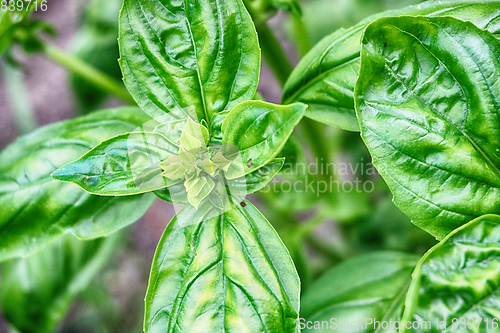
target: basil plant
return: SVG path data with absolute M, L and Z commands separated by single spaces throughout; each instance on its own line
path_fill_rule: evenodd
M 298 329 L 299 279 L 287 250 L 269 222 L 245 197 L 265 186 L 281 168 L 284 160 L 276 157 L 304 114 L 307 105 L 299 103 L 283 106 L 253 100 L 259 79 L 260 65 L 260 49 L 253 21 L 240 0 L 185 2 L 125 0 L 120 16 L 120 64 L 126 86 L 139 106 L 102 111 L 83 117 L 48 126 L 18 140 L 1 153 L 0 203 L 1 213 L 0 259 L 4 260 L 31 255 L 68 234 L 87 240 L 109 235 L 141 218 L 156 197 L 184 206 L 168 226 L 158 246 L 153 263 L 146 299 L 145 332 L 200 330 L 206 332 L 279 331 L 294 331 Z
M 119 61 L 125 85 L 137 105 L 100 111 L 43 127 L 17 140 L 0 153 L 0 261 L 4 262 L 0 295 L 4 315 L 17 332 L 50 332 L 68 309 L 72 298 L 84 288 L 111 254 L 125 228 L 142 217 L 157 197 L 175 204 L 177 213 L 164 231 L 153 260 L 145 302 L 144 332 L 388 332 L 499 332 L 500 303 L 500 0 L 461 0 L 433 1 L 372 16 L 349 29 L 336 30 L 313 47 L 285 80 L 281 105 L 264 102 L 256 95 L 261 61 L 260 37 L 264 55 L 270 55 L 263 22 L 278 9 L 290 10 L 297 21 L 302 13 L 298 1 L 247 2 L 239 0 L 124 0 L 119 19 Z M 301 146 L 291 134 L 304 116 L 320 123 L 359 133 L 376 167 L 394 197 L 394 203 L 416 225 L 440 241 L 423 256 L 392 251 L 374 252 L 343 260 L 301 292 L 299 273 L 301 261 L 291 256 L 275 229 L 246 196 L 264 188 L 280 171 L 291 148 Z M 382 215 L 381 224 L 391 217 Z

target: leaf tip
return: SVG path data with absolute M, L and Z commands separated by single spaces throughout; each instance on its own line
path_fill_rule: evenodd
M 51 173 L 50 175 L 53 179 L 60 180 L 65 180 L 68 178 L 68 174 L 67 173 L 64 169 L 64 167 L 62 167 Z
M 56 180 L 68 182 L 75 182 L 76 175 L 74 171 L 71 167 L 67 167 L 72 165 L 68 164 L 54 171 L 51 175 L 52 178 Z M 81 176 L 81 178 L 88 178 L 90 177 Z

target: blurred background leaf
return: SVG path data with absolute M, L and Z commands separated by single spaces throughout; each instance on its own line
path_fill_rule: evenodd
M 108 237 L 90 241 L 82 241 L 72 235 L 68 235 L 41 251 L 25 259 L 14 260 L 4 263 L 2 270 L 2 282 L 0 290 L 0 301 L 4 316 L 13 327 L 23 333 L 50 333 L 56 325 L 65 315 L 74 297 L 80 292 L 87 287 L 98 271 L 106 264 L 110 257 L 116 250 L 120 240 L 125 235 L 122 231 Z
M 423 0 L 307 0 L 302 2 L 302 16 L 312 45 L 314 45 L 327 35 L 340 28 L 347 28 L 352 26 L 368 16 L 387 10 L 401 8 L 418 3 L 423 2 Z M 290 32 L 290 23 L 287 24 Z

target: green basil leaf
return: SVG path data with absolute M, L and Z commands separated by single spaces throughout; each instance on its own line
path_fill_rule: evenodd
M 209 130 L 210 134 L 211 137 L 210 142 L 222 144 L 223 135 L 222 128 L 223 123 L 230 111 L 226 110 L 227 111 L 220 112 L 216 114 L 213 116 L 211 121 Z
M 373 163 L 390 188 L 397 206 L 419 227 L 440 239 L 462 224 L 484 214 L 500 212 L 500 157 L 498 153 L 500 142 L 499 110 L 500 106 L 500 87 L 497 83 L 500 78 L 500 42 L 490 33 L 476 27 L 470 23 L 451 18 L 421 18 L 401 17 L 382 19 L 374 23 L 367 29 L 363 42 L 361 74 L 356 89 L 356 103 L 362 136 L 373 158 Z
M 82 241 L 72 235 L 67 235 L 43 250 L 25 259 L 14 260 L 4 263 L 2 269 L 2 281 L 0 289 L 0 302 L 5 319 L 18 330 L 24 333 L 48 333 L 52 332 L 57 323 L 65 316 L 74 297 L 88 286 L 95 275 L 107 262 L 115 250 L 122 233 L 117 233 L 109 237 L 90 241 Z
M 155 127 L 154 131 L 164 136 L 171 142 L 178 146 L 181 146 L 180 139 L 183 130 L 187 120 L 183 120 L 167 121 L 168 122 L 161 123 Z
M 498 332 L 499 323 L 500 293 L 498 286 L 500 282 L 500 215 L 486 215 L 474 220 L 454 231 L 422 257 L 413 274 L 413 279 L 407 297 L 401 332 L 459 332 L 464 333 L 471 332 L 493 333 Z M 413 324 L 419 321 L 421 329 L 406 329 L 406 324 L 409 320 Z M 431 320 L 431 326 L 422 323 Z M 455 318 L 459 327 L 453 325 Z M 467 327 L 474 321 L 473 328 Z M 438 326 L 439 321 L 443 326 Z M 462 326 L 465 321 L 466 327 Z
M 210 138 L 209 130 L 202 124 L 196 122 L 189 118 L 185 123 L 179 140 L 182 148 L 188 151 L 198 150 L 206 148 Z
M 350 188 L 351 183 L 344 183 L 340 181 L 338 184 L 333 186 L 333 191 L 329 193 L 325 194 L 327 204 L 324 209 L 327 214 L 339 223 L 344 224 L 355 223 L 360 220 L 364 220 L 373 215 L 373 204 L 370 200 L 371 198 L 368 192 L 363 192 L 360 184 L 360 190 L 344 191 L 342 187 L 349 186 Z M 319 188 L 322 189 L 321 186 L 325 184 L 320 182 Z M 318 189 L 316 186 L 317 193 L 322 194 Z M 356 181 L 361 184 L 361 180 L 357 179 Z M 354 184 L 352 188 L 356 188 Z
M 301 299 L 301 326 L 302 332 L 330 332 L 334 331 L 351 332 L 380 332 L 374 329 L 374 321 L 400 321 L 403 313 L 405 296 L 411 281 L 411 274 L 418 261 L 418 256 L 394 252 L 374 252 L 349 259 L 336 266 L 311 285 Z M 349 322 L 350 326 L 353 321 L 358 324 L 358 319 L 362 326 L 344 330 L 342 323 Z M 384 333 L 396 333 L 397 330 L 386 329 Z M 329 325 L 322 324 L 325 320 Z
M 16 24 L 11 15 L 8 11 L 0 10 L 0 55 L 2 55 L 9 47 L 12 42 L 13 37 L 12 36 Z
M 194 328 L 203 332 L 298 332 L 298 301 L 300 285 L 296 271 L 286 249 L 277 234 L 268 222 L 250 202 L 244 201 L 245 207 L 239 205 L 217 217 L 202 221 L 204 215 L 190 207 L 184 208 L 169 224 L 158 246 L 153 263 L 146 300 L 145 331 L 149 333 L 186 331 Z
M 184 119 L 188 116 L 198 121 L 205 119 L 208 123 L 214 114 L 232 108 L 241 102 L 252 98 L 256 92 L 260 69 L 260 52 L 255 27 L 241 0 L 223 0 L 216 2 L 204 0 L 191 1 L 141 0 L 125 0 L 120 17 L 120 37 L 119 42 L 121 57 L 120 62 L 126 86 L 134 98 L 144 111 L 154 118 L 168 113 L 176 119 Z
M 168 202 L 179 204 L 183 204 L 187 205 L 189 202 L 187 196 L 187 192 L 183 182 L 175 185 L 169 186 L 168 189 L 164 188 L 160 190 L 154 191 L 154 194 L 161 199 Z
M 360 41 L 366 27 L 375 20 L 382 17 L 406 15 L 451 16 L 464 21 L 470 21 L 482 29 L 487 29 L 491 32 L 498 34 L 499 30 L 500 1 L 447 0 L 443 1 L 429 1 L 423 4 L 399 10 L 388 11 L 368 18 L 357 25 L 347 30 L 341 29 L 326 37 L 311 50 L 300 62 L 290 76 L 285 86 L 282 101 L 286 103 L 301 102 L 309 105 L 305 116 L 326 124 L 353 131 L 359 131 L 354 106 L 354 87 L 359 74 L 360 62 Z
M 51 178 L 50 174 L 66 163 L 79 157 L 103 140 L 133 129 L 150 119 L 139 108 L 120 108 L 98 112 L 87 116 L 47 126 L 22 137 L 0 153 L 0 261 L 19 256 L 27 256 L 54 241 L 67 233 L 72 233 L 81 238 L 94 238 L 107 235 L 135 221 L 142 216 L 154 200 L 154 195 L 133 196 L 122 198 L 93 196 L 72 184 L 60 182 Z
M 282 106 L 259 101 L 248 101 L 240 104 L 231 111 L 226 118 L 222 126 L 223 136 L 223 145 L 224 155 L 228 156 L 234 153 L 232 149 L 238 147 L 245 174 L 251 173 L 271 161 L 281 150 L 292 133 L 295 127 L 302 118 L 306 108 L 304 104 L 298 103 L 286 106 Z M 231 168 L 226 174 L 227 179 L 232 179 L 239 176 L 238 172 L 231 172 Z
M 275 159 L 259 169 L 252 172 L 248 174 L 241 178 L 238 178 L 228 181 L 226 185 L 227 185 L 229 189 L 229 193 L 232 195 L 240 195 L 245 196 L 245 195 L 254 193 L 260 190 L 266 186 L 278 173 L 285 163 L 285 159 Z
M 177 183 L 169 180 L 163 176 L 160 164 L 169 157 L 177 154 L 178 148 L 159 133 L 153 132 L 133 132 L 117 136 L 103 142 L 76 161 L 65 165 L 52 174 L 53 178 L 63 181 L 73 182 L 81 187 L 89 193 L 100 195 L 133 195 L 158 190 Z

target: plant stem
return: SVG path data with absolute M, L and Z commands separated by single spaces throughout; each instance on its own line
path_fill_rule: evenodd
M 316 229 L 321 225 L 326 222 L 326 219 L 324 219 L 328 216 L 325 214 L 323 209 L 321 212 L 309 220 L 302 224 L 297 228 L 296 232 L 300 237 L 304 238 L 308 236 Z
M 122 83 L 108 75 L 98 70 L 94 67 L 88 64 L 82 60 L 67 53 L 54 45 L 46 44 L 43 47 L 42 51 L 46 57 L 66 68 L 68 70 L 80 76 L 104 91 L 116 96 L 126 103 L 135 105 L 135 102 Z
M 318 122 L 314 120 L 304 117 L 300 123 L 300 127 L 303 135 L 309 144 L 310 147 L 318 161 L 319 162 L 329 163 L 331 155 L 328 149 L 325 144 L 328 139 L 324 132 L 325 132 L 324 126 Z
M 279 42 L 265 21 L 256 21 L 255 24 L 259 38 L 261 49 L 266 62 L 282 87 L 283 87 L 292 71 L 293 67 L 290 61 L 283 50 Z
M 291 17 L 294 33 L 296 39 L 295 41 L 300 53 L 301 57 L 305 56 L 309 52 L 311 48 L 311 44 L 306 25 L 305 24 L 301 16 L 297 14 L 291 13 Z
M 6 86 L 8 93 L 8 97 L 18 130 L 20 134 L 25 134 L 33 131 L 38 125 L 31 105 L 27 93 L 22 70 L 13 66 L 6 61 L 2 61 L 1 65 Z
M 346 256 L 338 250 L 333 246 L 323 241 L 318 239 L 313 235 L 307 235 L 306 238 L 307 244 L 313 248 L 313 249 L 336 262 L 340 262 L 346 259 Z

